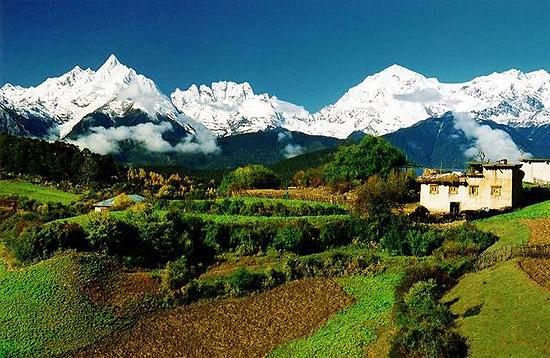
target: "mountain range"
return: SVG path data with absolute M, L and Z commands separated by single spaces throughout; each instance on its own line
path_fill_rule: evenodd
M 477 150 L 497 159 L 501 154 L 549 156 L 550 152 L 546 134 L 550 125 L 550 74 L 543 70 L 527 73 L 514 70 L 482 76 L 463 83 L 443 83 L 395 64 L 376 74 L 366 77 L 361 83 L 350 89 L 338 100 L 315 113 L 266 93 L 256 94 L 249 83 L 217 82 L 207 85 L 192 85 L 186 90 L 176 89 L 168 96 L 162 93 L 152 81 L 122 63 L 112 54 L 97 71 L 76 67 L 61 76 L 50 78 L 37 86 L 28 88 L 7 84 L 0 88 L 0 132 L 47 139 L 63 139 L 102 153 L 120 153 L 134 142 L 144 151 L 163 154 L 178 153 L 207 155 L 225 153 L 228 146 L 234 149 L 242 138 L 238 135 L 276 131 L 272 138 L 300 133 L 301 143 L 295 143 L 287 138 L 283 149 L 277 148 L 277 160 L 303 152 L 337 145 L 340 141 L 320 140 L 320 136 L 344 139 L 357 132 L 385 136 L 417 160 L 419 164 L 432 165 L 445 159 L 445 163 L 464 162 Z M 498 139 L 504 137 L 496 146 L 484 138 L 487 134 Z M 450 160 L 446 152 L 456 152 Z M 430 142 L 436 147 L 427 148 Z M 308 143 L 307 136 L 314 136 Z M 515 146 L 511 152 L 507 147 Z

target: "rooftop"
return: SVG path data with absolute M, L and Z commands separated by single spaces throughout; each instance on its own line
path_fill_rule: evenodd
M 111 207 L 116 198 L 117 197 L 113 197 L 94 204 L 94 207 Z M 129 194 L 131 195 L 127 195 L 129 199 L 135 203 L 139 203 L 145 201 L 145 197 L 135 194 Z
M 550 162 L 550 158 L 524 158 L 520 160 L 521 162 L 525 163 L 525 162 L 529 163 L 534 162 Z

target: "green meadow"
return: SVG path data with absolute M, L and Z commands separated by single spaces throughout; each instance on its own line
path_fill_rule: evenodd
M 30 198 L 42 202 L 58 202 L 64 204 L 68 204 L 78 200 L 79 196 L 75 194 L 31 183 L 26 181 L 16 180 L 0 180 L 0 195 L 17 195 Z

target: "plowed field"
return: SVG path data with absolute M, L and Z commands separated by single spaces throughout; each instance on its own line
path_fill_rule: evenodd
M 240 299 L 226 299 L 211 303 L 202 303 L 159 312 L 143 319 L 130 329 L 111 336 L 100 344 L 78 353 L 77 357 L 261 357 L 278 345 L 293 339 L 309 335 L 326 322 L 330 316 L 353 303 L 352 299 L 331 279 L 308 279 L 289 283 L 267 292 Z
M 527 258 L 522 260 L 519 265 L 527 275 L 545 289 L 550 290 L 550 259 L 546 258 Z M 529 242 L 537 244 L 550 244 L 550 219 L 546 218 L 542 219 L 538 219 L 524 220 L 525 224 L 529 227 L 531 233 Z

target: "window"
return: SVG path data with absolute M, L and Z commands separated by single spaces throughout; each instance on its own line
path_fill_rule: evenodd
M 469 194 L 472 195 L 478 195 L 479 193 L 479 186 L 470 186 L 469 189 Z
M 439 192 L 439 186 L 435 184 L 431 184 L 429 187 L 429 190 L 430 194 L 438 194 Z
M 501 191 L 502 187 L 500 186 L 492 186 L 491 189 L 491 196 L 501 196 Z
M 458 194 L 458 186 L 450 186 L 448 192 L 450 195 L 454 195 Z

